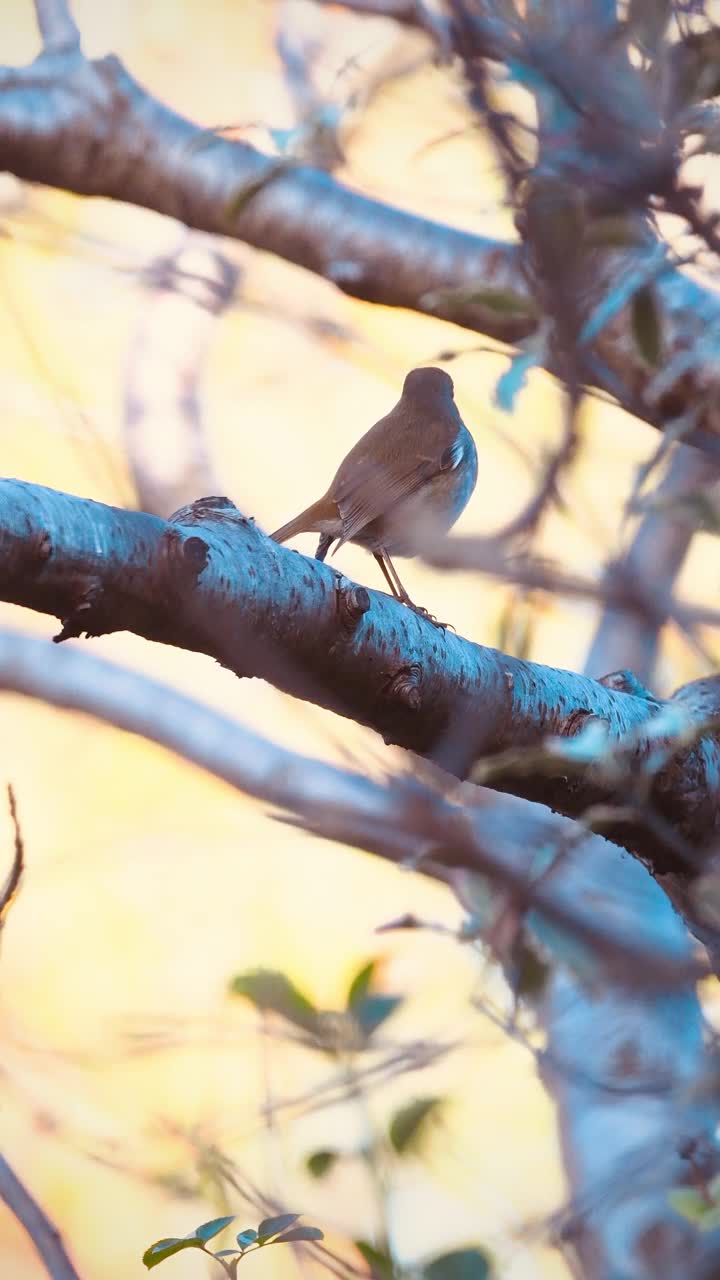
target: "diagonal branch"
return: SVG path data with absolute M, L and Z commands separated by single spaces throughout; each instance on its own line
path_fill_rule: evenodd
M 530 854 L 566 837 L 568 822 L 525 805 L 491 797 L 465 805 L 444 795 L 436 782 L 400 777 L 383 782 L 290 751 L 173 688 L 71 647 L 59 650 L 40 638 L 0 630 L 0 688 L 43 699 L 52 705 L 82 711 L 169 748 L 247 794 L 263 800 L 321 836 L 373 852 L 390 861 L 415 868 L 455 887 L 460 871 L 480 872 L 524 910 L 531 905 L 547 924 L 586 944 L 604 974 L 624 989 L 689 990 L 704 971 L 693 956 L 679 922 L 666 934 L 640 927 L 631 935 L 627 932 L 625 898 L 630 893 L 665 899 L 641 867 L 593 835 L 585 837 L 592 853 L 617 863 L 618 886 L 608 883 L 605 892 L 589 900 L 583 891 L 589 849 L 581 849 L 575 863 L 568 857 L 558 876 L 532 877 Z
M 80 1280 L 79 1274 L 70 1260 L 58 1230 L 15 1173 L 4 1157 L 0 1153 L 0 1197 L 26 1230 L 43 1262 L 51 1280 Z
M 123 630 L 211 655 L 236 674 L 260 676 L 279 688 L 372 727 L 386 739 L 427 756 L 451 770 L 575 816 L 598 804 L 623 805 L 622 813 L 608 819 L 604 832 L 649 859 L 655 868 L 697 862 L 714 831 L 720 773 L 720 742 L 705 726 L 714 724 L 720 708 L 720 682 L 706 679 L 684 687 L 666 704 L 627 690 L 622 681 L 603 683 L 574 673 L 520 660 L 439 630 L 386 595 L 353 584 L 331 568 L 275 544 L 226 499 L 203 499 L 166 521 L 143 513 L 125 511 L 18 481 L 0 480 L 0 598 L 62 618 L 60 639 Z M 609 753 L 606 770 L 596 751 L 547 748 L 548 737 L 568 738 L 597 723 L 603 726 Z

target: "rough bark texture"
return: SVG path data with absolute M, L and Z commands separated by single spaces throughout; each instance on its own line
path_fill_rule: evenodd
M 696 868 L 704 847 L 716 834 L 720 783 L 720 747 L 715 733 L 698 734 L 718 713 L 720 681 L 704 679 L 679 689 L 669 703 L 661 704 L 621 674 L 601 682 L 574 673 L 523 661 L 441 630 L 383 594 L 353 584 L 331 568 L 275 544 L 226 499 L 203 499 L 166 521 L 143 513 L 129 512 L 13 480 L 0 481 L 0 598 L 62 618 L 61 638 L 129 629 L 147 638 L 207 653 L 238 674 L 260 676 L 284 690 L 369 725 L 392 742 L 427 756 L 457 774 L 544 803 L 572 817 L 601 802 L 637 807 L 606 819 L 603 832 L 647 858 L 655 870 Z M 572 738 L 597 720 L 604 724 L 610 744 L 625 740 L 622 757 L 607 764 L 604 749 L 576 755 L 546 749 L 547 737 Z M 648 760 L 680 733 L 683 743 L 646 779 Z M 644 793 L 650 783 L 650 807 Z
M 647 1280 L 700 1280 L 716 1273 L 720 1247 L 719 1232 L 704 1234 L 672 1209 L 669 1198 L 672 1188 L 715 1175 L 720 1159 L 715 1139 L 717 1124 L 716 1107 L 697 1090 L 697 1082 L 714 1070 L 704 1031 L 698 992 L 690 987 L 668 999 L 657 999 L 650 992 L 626 993 L 611 985 L 589 997 L 586 986 L 569 967 L 557 966 L 548 985 L 544 1019 L 549 1051 L 542 1076 L 557 1105 L 560 1135 L 569 1184 L 569 1205 L 557 1225 L 583 1280 L 609 1280 L 619 1276 Z M 685 928 L 666 895 L 658 892 L 644 868 L 633 863 L 633 872 L 599 850 L 599 856 L 586 866 L 585 895 L 593 901 L 602 896 L 609 878 L 624 899 L 628 937 L 649 929 L 665 946 L 680 945 Z M 601 619 L 587 659 L 586 670 L 602 669 L 609 663 L 637 663 L 645 678 L 652 668 L 662 617 L 633 618 L 609 605 Z M 673 511 L 660 509 L 645 517 L 625 558 L 639 580 L 660 576 L 664 590 L 670 590 L 692 535 L 688 525 L 678 524 Z M 681 447 L 664 486 L 672 492 L 698 480 L 698 455 Z M 685 901 L 683 916 L 697 935 L 696 903 Z M 717 960 L 717 935 L 705 937 Z M 708 813 L 711 829 L 717 818 Z

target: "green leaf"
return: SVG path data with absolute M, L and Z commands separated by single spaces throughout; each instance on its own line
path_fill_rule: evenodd
M 477 305 L 496 314 L 524 318 L 530 321 L 536 319 L 538 314 L 537 307 L 529 296 L 507 289 L 471 285 L 455 289 L 437 290 L 426 293 L 420 300 L 422 306 L 430 311 L 447 311 L 460 310 L 470 305 Z
M 516 997 L 532 1003 L 537 1001 L 545 990 L 551 974 L 551 969 L 538 950 L 526 936 L 520 936 L 513 945 L 507 973 L 513 991 Z
M 357 1239 L 354 1244 L 370 1268 L 373 1280 L 394 1280 L 395 1273 L 393 1261 L 387 1252 L 379 1250 L 367 1242 Z
M 367 996 L 377 969 L 377 962 L 374 958 L 360 969 L 355 976 L 349 988 L 347 998 L 347 1007 L 350 1011 Z
M 694 32 L 671 46 L 670 60 L 676 98 L 678 105 L 705 101 L 716 97 L 720 91 L 720 29 L 713 25 L 708 30 Z
M 151 1269 L 166 1259 L 183 1250 L 190 1249 L 203 1249 L 203 1242 L 196 1235 L 183 1238 L 167 1238 L 157 1241 L 144 1252 L 142 1260 L 147 1269 Z
M 271 970 L 258 969 L 235 976 L 230 985 L 230 993 L 249 999 L 258 1009 L 276 1013 L 290 1022 L 314 1034 L 319 1031 L 319 1013 L 315 1006 L 299 991 L 284 973 Z
M 672 1208 L 683 1217 L 692 1222 L 698 1223 L 706 1213 L 708 1208 L 706 1200 L 695 1187 L 680 1186 L 671 1190 L 668 1195 L 668 1200 Z
M 539 364 L 540 352 L 533 347 L 529 350 L 522 350 L 512 357 L 508 368 L 499 378 L 495 388 L 494 397 L 496 405 L 506 413 L 512 413 L 516 397 L 526 384 L 527 376 L 531 369 Z
M 632 218 L 625 215 L 608 215 L 592 220 L 585 229 L 584 242 L 587 247 L 600 248 L 624 248 L 641 247 L 647 243 L 647 232 Z
M 420 1145 L 426 1121 L 441 1107 L 443 1099 L 436 1096 L 428 1096 L 414 1101 L 395 1112 L 389 1127 L 389 1138 L 394 1149 L 399 1155 Z
M 238 1244 L 242 1250 L 244 1250 L 256 1241 L 259 1233 L 253 1228 L 249 1228 L 237 1234 L 236 1239 Z
M 231 1215 L 214 1219 L 202 1224 L 195 1229 L 194 1234 L 196 1237 L 205 1242 L 213 1238 L 234 1221 L 235 1215 Z
M 263 1243 L 270 1237 L 278 1234 L 299 1220 L 300 1214 L 294 1213 L 287 1213 L 263 1220 L 259 1225 L 257 1229 L 257 1237 L 259 1243 Z
M 369 995 L 357 1003 L 352 1011 L 352 1015 L 366 1036 L 371 1036 L 375 1030 L 387 1020 L 403 1001 L 403 997 L 386 995 Z
M 302 1241 L 314 1241 L 324 1239 L 324 1234 L 320 1228 L 309 1226 L 300 1226 L 293 1228 L 271 1242 L 274 1243 L 282 1243 Z
M 720 1175 L 716 1175 L 702 1192 L 696 1187 L 680 1186 L 670 1191 L 668 1197 L 669 1203 L 681 1215 L 698 1226 L 702 1232 L 714 1230 L 720 1225 Z
M 424 1266 L 422 1272 L 423 1280 L 489 1280 L 491 1273 L 490 1261 L 485 1253 L 479 1248 L 467 1248 L 439 1256 Z
M 306 1166 L 312 1177 L 319 1180 L 323 1178 L 331 1169 L 340 1157 L 337 1151 L 327 1149 L 325 1150 L 319 1150 L 311 1154 L 307 1159 Z
M 631 300 L 631 314 L 633 334 L 639 351 L 649 365 L 656 368 L 660 361 L 662 350 L 662 327 L 655 292 L 651 286 L 647 285 L 635 291 Z

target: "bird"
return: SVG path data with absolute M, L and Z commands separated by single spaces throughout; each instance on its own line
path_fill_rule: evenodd
M 321 533 L 315 558 L 323 561 L 335 542 L 335 551 L 350 541 L 370 550 L 381 569 L 392 595 L 407 607 L 437 623 L 434 617 L 411 600 L 392 562 L 391 555 L 415 556 L 419 531 L 447 534 L 466 506 L 477 482 L 478 464 L 476 445 L 455 404 L 453 379 L 437 366 L 412 369 L 406 376 L 399 402 L 361 437 L 341 463 L 325 494 L 270 536 L 280 544 L 303 532 Z

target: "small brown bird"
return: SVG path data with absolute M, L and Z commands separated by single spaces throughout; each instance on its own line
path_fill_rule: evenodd
M 345 457 L 324 496 L 271 535 L 279 544 L 302 532 L 320 532 L 316 558 L 323 561 L 333 543 L 353 542 L 370 550 L 379 564 L 394 597 L 416 611 L 427 615 L 427 611 L 412 603 L 390 559 L 390 554 L 416 555 L 415 537 L 422 527 L 444 534 L 451 528 L 467 504 L 477 481 L 478 460 L 474 442 L 454 403 L 452 378 L 441 369 L 431 367 L 413 370 L 406 376 L 400 401 L 362 437 Z

